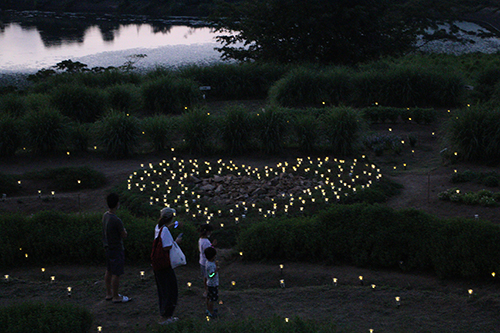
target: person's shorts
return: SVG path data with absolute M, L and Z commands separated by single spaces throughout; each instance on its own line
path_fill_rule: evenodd
M 216 286 L 214 287 L 208 286 L 208 290 L 207 297 L 210 301 L 215 302 L 218 300 L 218 287 Z
M 124 265 L 125 259 L 123 250 L 111 250 L 107 249 L 106 252 L 106 256 L 107 270 L 113 275 L 119 276 L 124 274 Z
M 206 267 L 205 265 L 201 265 L 200 263 L 200 277 L 203 279 L 207 277 L 206 272 Z

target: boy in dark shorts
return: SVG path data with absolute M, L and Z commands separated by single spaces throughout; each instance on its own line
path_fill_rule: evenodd
M 214 247 L 210 247 L 205 249 L 204 253 L 207 260 L 206 267 L 207 285 L 208 289 L 207 300 L 207 306 L 206 315 L 210 318 L 217 318 L 217 309 L 214 310 L 214 304 L 218 299 L 218 287 L 219 283 L 218 270 L 219 268 L 215 260 L 216 256 L 216 251 Z
M 103 216 L 103 243 L 106 254 L 106 263 L 107 267 L 105 275 L 106 295 L 106 300 L 112 301 L 115 303 L 125 303 L 131 300 L 129 297 L 120 295 L 118 292 L 120 276 L 124 274 L 124 252 L 123 239 L 127 237 L 127 232 L 120 218 L 116 216 L 116 211 L 119 206 L 119 198 L 117 194 L 111 193 L 106 198 L 109 209 Z

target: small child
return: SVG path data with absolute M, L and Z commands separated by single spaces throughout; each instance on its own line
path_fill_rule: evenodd
M 208 290 L 207 287 L 206 264 L 207 260 L 205 256 L 204 252 L 208 247 L 216 246 L 218 240 L 214 240 L 212 243 L 209 238 L 213 229 L 212 225 L 204 224 L 199 227 L 200 238 L 198 243 L 199 247 L 200 257 L 199 261 L 200 267 L 201 276 L 203 280 L 203 284 L 205 289 L 203 296 L 206 299 Z
M 214 247 L 210 247 L 205 250 L 204 254 L 207 260 L 206 267 L 207 282 L 206 283 L 208 288 L 207 301 L 207 309 L 206 313 L 209 318 L 217 318 L 217 309 L 214 310 L 214 304 L 218 299 L 218 288 L 219 282 L 218 271 L 219 269 L 218 264 L 215 260 L 216 256 L 216 251 Z

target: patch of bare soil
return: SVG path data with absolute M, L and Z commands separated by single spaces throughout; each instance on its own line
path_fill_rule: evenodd
M 249 318 L 267 318 L 275 315 L 284 318 L 300 317 L 304 319 L 331 322 L 339 331 L 368 332 L 370 328 L 377 332 L 498 332 L 498 312 L 500 308 L 498 284 L 494 283 L 469 284 L 461 282 L 438 281 L 432 276 L 407 274 L 391 271 L 377 271 L 350 267 L 326 266 L 303 263 L 285 263 L 281 274 L 278 264 L 248 264 L 229 258 L 221 258 L 220 287 L 219 321 L 231 321 Z M 10 273 L 11 282 L 3 282 L 0 291 L 0 306 L 27 301 L 55 301 L 80 305 L 91 309 L 95 317 L 93 331 L 100 325 L 103 332 L 143 332 L 159 329 L 156 288 L 151 268 L 126 266 L 126 273 L 122 278 L 121 293 L 134 299 L 128 304 L 115 304 L 104 300 L 105 293 L 102 280 L 105 267 L 47 267 L 43 278 L 40 268 L 24 269 L 13 269 Z M 199 268 L 194 262 L 187 266 L 176 269 L 179 288 L 179 300 L 175 315 L 181 319 L 194 318 L 205 320 L 205 306 L 202 283 L 198 278 Z M 72 296 L 68 297 L 67 286 L 72 286 Z M 145 279 L 141 279 L 140 270 L 145 270 Z M 57 280 L 52 283 L 48 280 L 53 274 Z M 281 278 L 285 283 L 285 288 L 280 287 Z M 334 277 L 338 279 L 336 287 L 333 282 Z M 187 282 L 192 282 L 191 288 L 187 288 Z M 400 297 L 399 307 L 395 297 Z M 473 288 L 472 296 L 467 292 Z M 359 278 L 363 275 L 363 285 Z
M 264 318 L 274 315 L 291 318 L 297 316 L 307 319 L 333 322 L 340 331 L 367 332 L 372 328 L 376 332 L 500 332 L 498 321 L 500 288 L 496 280 L 476 282 L 454 281 L 441 281 L 424 273 L 407 274 L 397 271 L 372 270 L 345 266 L 328 266 L 305 263 L 286 263 L 281 275 L 278 264 L 245 263 L 231 255 L 229 250 L 221 250 L 220 293 L 220 322 L 248 318 Z M 14 268 L 4 274 L 10 274 L 10 282 L 2 281 L 0 291 L 0 306 L 27 301 L 59 301 L 82 305 L 91 309 L 95 317 L 94 328 L 102 326 L 102 332 L 140 332 L 156 330 L 158 317 L 156 288 L 150 267 L 127 266 L 120 289 L 121 293 L 133 297 L 133 302 L 126 304 L 113 304 L 104 300 L 105 296 L 103 282 L 104 267 L 79 266 L 75 267 L 47 267 L 43 278 L 39 267 Z M 440 142 L 439 123 L 432 125 L 402 124 L 380 124 L 372 127 L 376 132 L 398 134 L 404 141 L 410 133 L 418 138 L 415 148 L 405 146 L 401 154 L 387 153 L 379 157 L 369 152 L 368 157 L 380 167 L 384 176 L 404 185 L 402 193 L 388 201 L 387 205 L 394 208 L 416 208 L 441 217 L 478 217 L 500 224 L 499 209 L 476 206 L 464 206 L 438 200 L 437 194 L 454 186 L 450 181 L 453 171 L 490 171 L 499 169 L 479 165 L 451 164 L 442 158 L 440 151 L 444 148 Z M 49 189 L 43 189 L 42 199 L 38 198 L 38 184 L 23 183 L 23 196 L 7 198 L 6 202 L 0 202 L 0 212 L 18 212 L 33 213 L 41 210 L 54 209 L 69 212 L 106 210 L 104 198 L 109 191 L 143 163 L 157 163 L 171 155 L 142 155 L 124 160 L 114 160 L 93 154 L 80 156 L 50 157 L 20 157 L 0 163 L 0 172 L 20 175 L 28 171 L 64 166 L 89 166 L 104 173 L 109 183 L 101 189 L 62 193 L 57 193 L 54 201 L 49 198 Z M 176 315 L 181 318 L 204 318 L 205 307 L 196 262 L 176 270 L 180 293 Z M 232 159 L 237 163 L 258 166 L 277 163 L 281 157 L 260 159 L 255 157 Z M 483 186 L 473 183 L 460 184 L 462 190 L 479 190 Z M 67 286 L 73 287 L 71 298 L 67 296 Z M 57 276 L 55 284 L 48 281 L 51 275 Z M 280 288 L 279 279 L 284 279 L 286 288 Z M 146 274 L 144 281 L 139 277 L 141 269 Z M 395 297 L 400 297 L 400 306 L 396 305 Z M 333 283 L 333 277 L 339 279 L 336 287 Z M 193 286 L 188 291 L 187 282 L 192 282 Z M 363 285 L 358 277 L 363 275 Z M 472 296 L 467 292 L 473 290 Z

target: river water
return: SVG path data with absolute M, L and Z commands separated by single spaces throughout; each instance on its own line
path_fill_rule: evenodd
M 64 14 L 33 12 L 12 13 L 0 13 L 0 76 L 16 73 L 32 73 L 44 68 L 48 68 L 63 60 L 69 59 L 87 64 L 89 68 L 115 66 L 123 65 L 132 55 L 142 54 L 147 55 L 136 63 L 136 68 L 151 68 L 159 65 L 169 67 L 190 64 L 207 64 L 221 61 L 220 53 L 213 49 L 220 46 L 215 40 L 216 34 L 209 28 L 201 26 L 201 22 L 186 18 L 181 18 L 152 21 L 142 17 L 125 17 L 121 18 L 84 16 L 80 14 Z M 489 53 L 500 52 L 500 39 L 496 37 L 481 38 L 470 37 L 475 43 L 464 44 L 451 41 L 438 41 L 422 45 L 422 50 L 429 52 L 443 52 L 459 54 L 465 52 L 485 52 Z M 463 22 L 461 27 L 467 30 L 476 31 L 485 29 L 471 23 Z M 463 37 L 470 38 L 464 32 Z
M 89 19 L 81 16 L 59 17 L 50 13 L 43 17 L 41 13 L 26 18 L 26 14 L 22 19 L 9 19 L 0 23 L 0 73 L 31 73 L 43 68 L 48 68 L 63 60 L 69 59 L 87 64 L 89 68 L 98 66 L 103 67 L 123 65 L 132 55 L 145 54 L 135 65 L 139 68 L 149 68 L 159 65 L 168 67 L 194 63 L 205 64 L 220 61 L 220 53 L 213 49 L 221 45 L 214 40 L 216 35 L 210 28 L 198 26 L 180 25 L 173 25 L 168 22 L 119 22 L 103 19 Z

